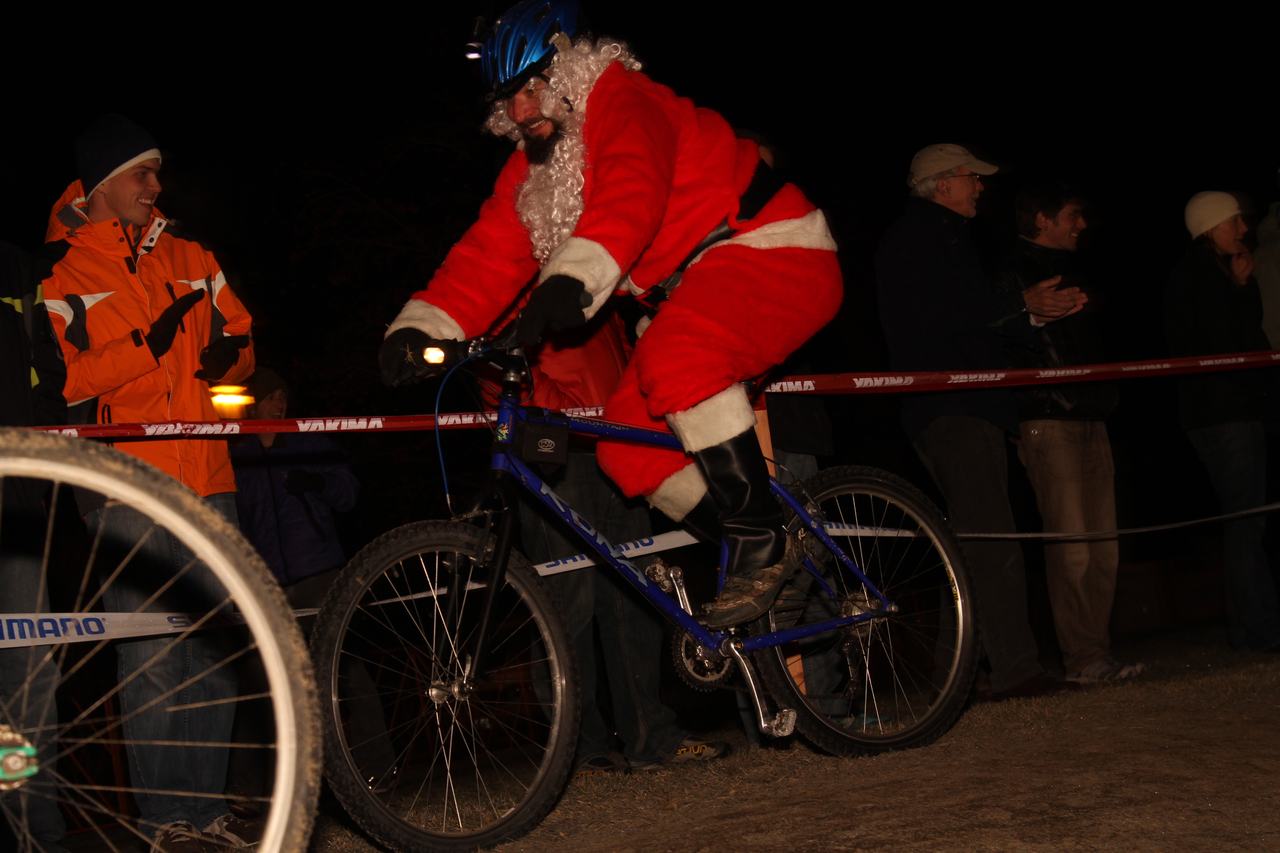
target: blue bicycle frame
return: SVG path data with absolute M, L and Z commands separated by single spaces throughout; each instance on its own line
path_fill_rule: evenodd
M 520 425 L 544 425 L 566 428 L 573 433 L 684 451 L 673 434 L 608 422 L 579 418 L 519 405 L 517 385 L 507 380 L 500 399 L 490 469 L 496 473 L 501 490 L 509 490 L 513 481 L 564 520 L 599 557 L 659 610 L 708 650 L 720 653 L 731 638 L 730 632 L 709 630 L 688 613 L 673 599 L 560 497 L 519 457 L 514 441 Z M 873 619 L 895 609 L 890 602 L 794 496 L 772 477 L 770 489 L 793 511 L 807 530 L 819 539 L 839 562 L 880 604 L 882 608 L 741 639 L 740 648 L 744 653 L 772 647 Z M 495 578 L 503 577 L 511 545 L 511 512 L 501 522 L 495 559 Z M 802 565 L 833 599 L 837 594 L 823 578 L 807 555 Z

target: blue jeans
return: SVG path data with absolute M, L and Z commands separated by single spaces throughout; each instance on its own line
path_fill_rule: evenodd
M 1223 550 L 1226 608 L 1229 642 L 1236 648 L 1268 649 L 1280 644 L 1280 606 L 1277 602 L 1277 591 L 1263 543 L 1266 524 L 1266 516 L 1258 515 L 1224 523 L 1223 529 Z M 1266 501 L 1266 437 L 1261 421 L 1247 421 L 1186 430 L 1205 467 L 1223 512 L 1228 513 L 1260 506 Z
M 661 760 L 671 756 L 687 734 L 678 725 L 675 713 L 659 700 L 663 629 L 649 604 L 612 574 L 612 568 L 596 566 L 545 578 L 567 629 L 579 669 L 582 704 L 582 720 L 577 750 L 580 758 L 613 750 L 613 735 L 596 700 L 598 666 L 604 666 L 617 734 L 624 756 L 635 761 Z M 626 501 L 600 470 L 592 453 L 572 452 L 561 476 L 551 478 L 551 487 L 614 545 L 652 535 L 647 506 Z M 520 504 L 521 536 L 525 554 L 534 564 L 584 552 L 586 546 L 565 536 L 563 526 L 526 500 Z M 595 636 L 598 632 L 600 655 L 597 659 Z
M 199 742 L 228 743 L 237 704 L 217 701 L 235 697 L 238 685 L 233 665 L 217 666 L 237 649 L 216 629 L 193 634 L 177 644 L 169 637 L 117 642 L 119 679 L 124 682 L 157 654 L 162 655 L 122 688 L 119 699 L 134 798 L 145 826 L 152 830 L 172 821 L 188 821 L 199 829 L 228 811 L 223 799 L 229 751 L 223 746 L 200 747 Z M 113 559 L 105 564 L 109 571 L 150 530 L 138 553 L 128 561 L 126 571 L 103 591 L 104 609 L 115 612 L 151 611 L 205 614 L 227 595 L 203 564 L 197 564 L 153 603 L 143 608 L 144 602 L 193 559 L 189 551 L 171 535 L 131 509 L 116 505 L 93 511 L 87 517 L 91 535 L 102 529 L 102 549 L 110 549 Z M 234 523 L 237 517 L 233 492 L 206 497 L 207 503 Z M 162 795 L 162 790 L 215 796 Z M 176 741 L 177 746 L 155 745 L 151 741 Z
M 22 732 L 35 732 L 29 737 L 40 758 L 56 746 L 50 734 L 56 730 L 58 721 L 55 695 L 60 673 L 54 659 L 58 646 L 36 646 L 27 648 L 0 650 L 0 724 L 10 725 Z M 58 792 L 53 779 L 54 766 L 41 765 L 41 771 L 17 792 L 3 795 L 3 809 L 17 817 L 40 850 L 59 851 L 64 849 L 60 844 L 65 834 L 65 822 L 57 804 Z M 6 546 L 6 554 L 0 557 L 0 589 L 3 593 L 6 612 L 47 613 L 49 609 L 47 588 L 40 590 L 41 559 L 33 554 L 9 552 Z M 22 831 L 16 830 L 21 844 L 25 842 Z

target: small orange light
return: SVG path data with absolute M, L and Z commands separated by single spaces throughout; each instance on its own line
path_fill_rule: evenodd
M 233 385 L 219 385 L 210 387 L 211 400 L 220 418 L 231 420 L 240 419 L 243 415 L 245 408 L 255 402 L 255 397 L 243 393 L 248 390 L 245 386 Z
M 424 361 L 428 364 L 443 364 L 446 358 L 444 350 L 438 347 L 428 347 L 424 349 L 423 355 Z

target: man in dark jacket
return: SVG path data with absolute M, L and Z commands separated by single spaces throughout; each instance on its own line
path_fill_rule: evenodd
M 353 509 L 360 486 L 341 449 L 326 435 L 311 433 L 270 433 L 245 436 L 230 446 L 236 481 L 236 504 L 241 528 L 281 584 L 286 587 L 295 606 L 312 606 L 299 600 L 300 591 L 287 589 L 308 578 L 340 568 L 347 561 L 338 535 L 334 514 Z M 284 378 L 270 368 L 258 368 L 248 386 L 256 400 L 255 417 L 263 419 L 284 419 L 287 410 L 288 390 Z M 327 588 L 327 581 L 319 589 L 321 597 Z
M 20 249 L 0 242 L 0 426 L 23 426 L 63 423 L 66 409 L 61 396 L 64 374 L 31 261 Z M 48 574 L 42 577 L 42 557 L 50 495 L 40 482 L 9 477 L 3 479 L 0 526 L 3 551 L 0 555 L 0 592 L 7 612 L 49 613 Z M 54 695 L 60 674 L 52 656 L 53 646 L 0 650 L 0 726 L 8 726 L 30 741 L 42 758 L 55 743 L 50 733 L 57 728 L 57 708 Z M 45 764 L 44 771 L 1 799 L 0 806 L 10 819 L 21 846 L 35 841 L 40 850 L 61 851 L 65 825 L 51 780 L 53 767 Z
M 904 215 L 885 233 L 876 257 L 881 317 L 894 370 L 977 370 L 1007 367 L 1004 338 L 1029 339 L 1034 326 L 1076 312 L 1086 299 L 1077 288 L 1058 288 L 1058 278 L 1036 283 L 1021 294 L 997 294 L 984 272 L 968 227 L 983 187 L 982 178 L 997 171 L 962 147 L 947 144 L 927 146 L 913 157 L 908 184 L 912 191 Z M 1005 434 L 1015 429 L 1016 413 L 1012 393 L 999 389 L 907 396 L 901 411 L 906 431 L 945 499 L 953 526 L 960 532 L 1015 532 L 1008 496 Z M 1006 541 L 973 541 L 963 547 L 973 583 L 994 696 L 1033 695 L 1058 687 L 1039 666 L 1037 647 L 1028 623 L 1024 568 L 1019 545 Z
M 1046 530 L 1067 533 L 1114 530 L 1116 526 L 1114 468 L 1105 420 L 1115 408 L 1116 392 L 1112 384 L 1089 383 L 1074 385 L 1049 385 L 1019 389 L 1016 395 L 1020 425 L 1019 457 L 1025 465 Z M 1087 227 L 1081 200 L 1063 182 L 1049 181 L 1025 185 L 1016 196 L 1016 213 L 1019 238 L 997 281 L 1002 294 L 1016 296 L 1040 281 L 1058 276 L 1064 284 L 1081 287 L 1092 299 L 1082 312 L 1036 329 L 1034 347 L 1013 350 L 1016 366 L 1052 369 L 1106 361 L 1097 311 L 1100 304 L 1085 284 L 1077 262 L 1080 233 Z M 1048 543 L 1045 548 L 1048 593 L 1068 681 L 1091 684 L 1130 678 L 1143 670 L 1142 664 L 1122 664 L 1111 658 L 1109 627 L 1119 556 L 1117 539 L 1099 541 Z

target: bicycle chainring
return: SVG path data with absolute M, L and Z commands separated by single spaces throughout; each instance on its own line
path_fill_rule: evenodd
M 733 660 L 718 653 L 709 651 L 702 647 L 693 636 L 682 629 L 674 634 L 671 646 L 675 671 L 684 683 L 693 689 L 702 692 L 709 692 L 723 686 L 733 674 L 735 667 Z

